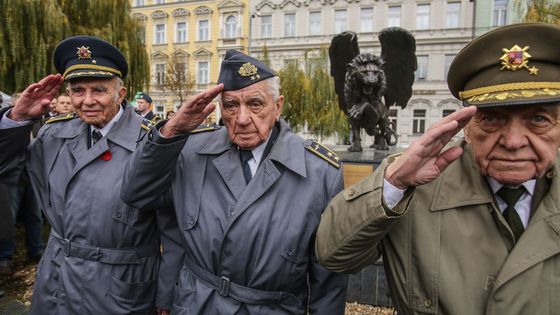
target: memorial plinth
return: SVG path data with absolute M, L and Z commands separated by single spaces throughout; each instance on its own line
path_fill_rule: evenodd
M 357 273 L 350 276 L 347 298 L 348 301 L 380 306 L 392 306 L 389 289 L 387 282 L 382 260 L 381 259 L 373 265 L 366 267 Z M 335 146 L 330 148 L 338 155 L 342 162 L 344 178 L 344 188 L 348 187 L 362 180 L 371 174 L 381 163 L 383 159 L 392 154 L 397 152 L 393 150 L 383 151 L 366 148 L 361 152 L 347 152 L 347 146 Z

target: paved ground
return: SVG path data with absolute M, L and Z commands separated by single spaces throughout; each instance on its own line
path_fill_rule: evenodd
M 7 296 L 3 296 L 1 297 L 0 298 L 0 315 L 19 315 L 28 314 L 28 308 L 25 306 L 20 302 L 12 298 L 6 297 Z M 0 293 L 0 297 L 1 295 L 3 293 Z

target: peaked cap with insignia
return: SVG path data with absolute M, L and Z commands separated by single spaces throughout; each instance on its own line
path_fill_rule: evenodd
M 238 90 L 268 78 L 276 76 L 276 73 L 271 69 L 258 60 L 243 53 L 235 50 L 230 49 L 226 51 L 226 53 L 222 62 L 217 84 L 224 83 L 224 91 L 233 91 Z
M 559 48 L 560 38 L 560 26 L 540 23 L 521 23 L 498 28 L 476 38 L 459 53 L 451 64 L 448 74 L 448 85 L 451 92 L 454 96 L 463 101 L 465 105 L 475 105 L 479 107 L 505 106 L 555 102 L 560 102 L 560 52 Z
M 143 99 L 147 101 L 147 102 L 151 104 L 152 103 L 152 99 L 151 98 L 148 94 L 141 92 L 136 95 L 136 99 Z
M 74 36 L 65 39 L 59 43 L 54 52 L 53 59 L 56 70 L 63 75 L 64 80 L 67 80 L 84 77 L 109 78 L 116 76 L 125 78 L 128 71 L 128 65 L 124 56 L 116 47 L 109 43 L 96 37 L 86 36 Z

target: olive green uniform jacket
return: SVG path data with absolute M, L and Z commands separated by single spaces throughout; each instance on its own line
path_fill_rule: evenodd
M 514 246 L 512 234 L 495 203 L 485 178 L 479 174 L 469 146 L 462 142 L 465 152 L 460 159 L 454 162 L 434 182 L 407 190 L 403 199 L 392 211 L 383 203 L 383 173 L 391 159 L 386 160 L 370 177 L 338 194 L 331 202 L 323 215 L 316 238 L 316 251 L 320 262 L 333 271 L 354 272 L 376 261 L 382 254 L 394 302 L 400 314 L 494 314 L 560 314 L 560 211 L 559 207 L 560 187 L 558 179 L 558 158 L 553 170 L 549 171 L 543 180 L 537 182 L 536 199 L 541 199 L 518 243 Z M 538 191 L 543 182 L 548 182 L 551 186 L 545 194 Z

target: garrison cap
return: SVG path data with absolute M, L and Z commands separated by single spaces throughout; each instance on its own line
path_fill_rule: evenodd
M 136 99 L 143 99 L 147 101 L 147 102 L 151 104 L 152 103 L 152 99 L 151 98 L 148 94 L 141 92 L 136 95 Z
M 222 62 L 217 84 L 224 83 L 224 91 L 231 91 L 238 90 L 263 80 L 276 76 L 276 73 L 271 69 L 258 60 L 243 53 L 235 50 L 230 49 L 226 51 L 226 53 Z
M 463 101 L 465 105 L 474 105 L 481 107 L 516 105 L 556 102 L 560 102 L 560 27 L 556 25 L 540 23 L 520 23 L 499 28 L 489 32 L 475 39 L 462 50 L 455 58 L 450 67 L 447 80 L 450 91 L 454 96 Z
M 111 78 L 115 76 L 125 78 L 128 71 L 128 65 L 124 56 L 116 47 L 109 43 L 96 37 L 86 36 L 74 36 L 65 39 L 56 46 L 53 56 L 53 59 L 56 70 L 63 75 L 64 80 L 68 80 L 85 77 L 104 78 Z

